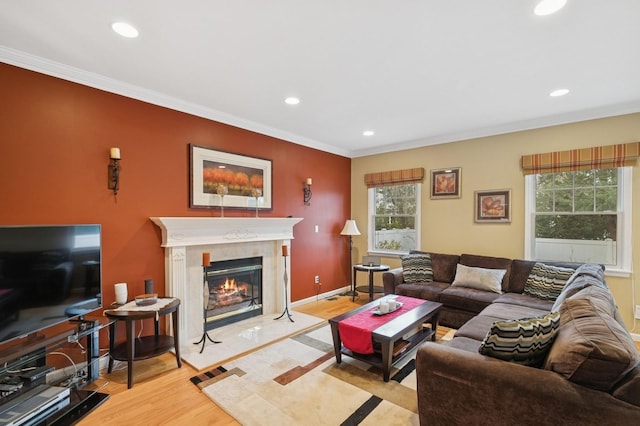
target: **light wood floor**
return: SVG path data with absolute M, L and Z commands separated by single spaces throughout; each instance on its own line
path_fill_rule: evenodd
M 199 372 L 184 362 L 182 368 L 177 368 L 175 357 L 171 354 L 166 354 L 159 357 L 135 362 L 134 386 L 127 390 L 126 363 L 117 363 L 113 373 L 101 375 L 94 385 L 101 388 L 101 392 L 110 394 L 110 398 L 94 411 L 79 422 L 79 426 L 90 426 L 98 424 L 105 426 L 129 424 L 144 425 L 240 425 L 234 419 L 219 408 L 188 379 Z M 355 308 L 366 302 L 366 298 L 362 297 L 354 302 L 348 296 L 338 296 L 333 300 L 324 299 L 295 308 L 293 314 L 295 319 L 295 311 L 327 319 Z
M 169 353 L 156 358 L 135 362 L 134 387 L 128 390 L 126 384 L 126 363 L 117 364 L 114 373 L 102 375 L 93 385 L 102 387 L 101 392 L 110 394 L 110 398 L 80 422 L 79 426 L 105 425 L 187 425 L 191 426 L 204 425 L 240 425 L 234 419 L 219 408 L 188 379 L 199 372 L 184 362 L 182 368 L 177 368 L 175 357 Z M 366 298 L 362 297 L 354 302 L 347 296 L 337 296 L 334 300 L 324 299 L 295 308 L 296 311 L 326 319 L 348 311 L 367 302 Z M 439 326 L 437 338 L 441 337 L 450 330 Z M 640 343 L 636 342 L 636 345 L 640 351 Z

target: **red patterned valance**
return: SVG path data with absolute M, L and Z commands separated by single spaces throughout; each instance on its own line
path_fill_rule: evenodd
M 420 183 L 424 178 L 424 168 L 415 168 L 409 169 L 391 171 L 365 174 L 364 179 L 367 187 L 372 187 L 393 185 L 413 183 Z
M 633 166 L 640 156 L 640 141 L 631 143 L 554 152 L 549 153 L 526 155 L 522 156 L 521 161 L 522 170 L 525 175 L 534 174 L 585 170 L 620 167 L 627 166 Z

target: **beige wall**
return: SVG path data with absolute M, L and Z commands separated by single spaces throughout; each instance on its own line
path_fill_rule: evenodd
M 357 158 L 352 160 L 352 216 L 357 222 L 364 235 L 354 238 L 354 260 L 367 253 L 367 192 L 363 181 L 365 173 L 417 167 L 424 167 L 426 174 L 422 194 L 421 249 L 429 251 L 448 253 L 466 253 L 519 258 L 524 258 L 524 177 L 520 168 L 521 155 L 545 152 L 640 141 L 640 113 L 621 116 L 450 143 Z M 508 224 L 478 224 L 474 222 L 474 190 L 511 189 L 512 201 L 512 222 Z M 632 277 L 607 277 L 607 281 L 612 290 L 627 325 L 634 332 L 640 332 L 640 319 L 636 329 L 633 318 L 633 306 L 640 303 L 640 283 L 635 283 Z M 430 170 L 450 167 L 461 167 L 461 198 L 432 200 L 429 195 Z M 637 165 L 633 171 L 633 229 L 640 229 L 640 171 Z M 633 238 L 633 253 L 640 253 L 640 238 Z M 640 270 L 640 255 L 635 255 L 632 270 Z M 399 266 L 399 259 L 388 258 L 384 261 L 392 266 Z M 636 301 L 632 301 L 634 284 Z M 381 281 L 378 273 L 375 280 Z

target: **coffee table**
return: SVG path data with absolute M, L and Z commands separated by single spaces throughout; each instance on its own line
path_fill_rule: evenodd
M 337 363 L 341 363 L 343 354 L 382 369 L 384 382 L 389 382 L 391 367 L 397 364 L 410 354 L 412 349 L 429 339 L 435 340 L 441 303 L 424 300 L 423 302 L 414 308 L 391 319 L 371 332 L 374 345 L 380 344 L 380 353 L 362 354 L 351 351 L 342 345 L 339 329 L 339 322 L 365 311 L 373 311 L 381 300 L 397 296 L 389 295 L 351 311 L 329 319 L 332 333 L 335 354 Z M 423 324 L 430 321 L 431 326 L 426 328 Z M 408 337 L 408 333 L 417 330 L 413 335 Z

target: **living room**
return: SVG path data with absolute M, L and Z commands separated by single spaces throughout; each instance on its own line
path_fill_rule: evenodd
M 165 253 L 160 230 L 149 218 L 158 216 L 217 218 L 223 213 L 217 204 L 208 209 L 190 207 L 190 144 L 270 161 L 272 166 L 272 208 L 259 211 L 260 218 L 303 218 L 295 227 L 290 249 L 291 302 L 297 306 L 346 291 L 351 280 L 350 255 L 355 263 L 368 253 L 368 197 L 365 174 L 423 167 L 420 249 L 446 253 L 467 253 L 516 258 L 525 258 L 525 177 L 520 166 L 523 155 L 636 142 L 640 140 L 640 110 L 637 103 L 620 112 L 549 125 L 528 125 L 493 134 L 489 131 L 440 143 L 425 141 L 419 146 L 354 156 L 334 153 L 130 97 L 38 72 L 27 60 L 3 52 L 0 76 L 3 98 L 0 124 L 3 152 L 0 162 L 1 193 L 5 208 L 0 211 L 0 224 L 9 225 L 96 223 L 102 225 L 104 303 L 115 300 L 114 283 L 127 282 L 131 295 L 144 293 L 144 281 L 151 278 L 162 296 L 166 285 Z M 637 340 L 639 331 L 633 311 L 640 302 L 640 286 L 631 272 L 640 269 L 640 261 L 635 255 L 627 273 L 606 276 L 625 322 Z M 486 224 L 474 222 L 475 191 L 509 189 L 511 196 L 511 222 Z M 430 170 L 460 168 L 460 198 L 436 199 L 430 197 Z M 110 147 L 120 147 L 120 187 L 117 195 L 107 187 Z M 362 234 L 354 236 L 351 254 L 348 239 L 339 234 L 347 218 L 356 220 Z M 632 190 L 632 212 L 640 209 L 640 175 L 637 164 L 633 167 Z M 255 209 L 227 207 L 224 212 L 225 217 L 255 217 Z M 305 206 L 303 185 L 311 177 L 312 198 Z M 401 265 L 398 255 L 384 256 L 383 262 L 393 268 Z M 631 230 L 640 228 L 640 216 L 632 215 Z M 640 250 L 638 238 L 631 238 L 632 252 Z M 315 282 L 315 275 L 320 277 L 320 287 Z

